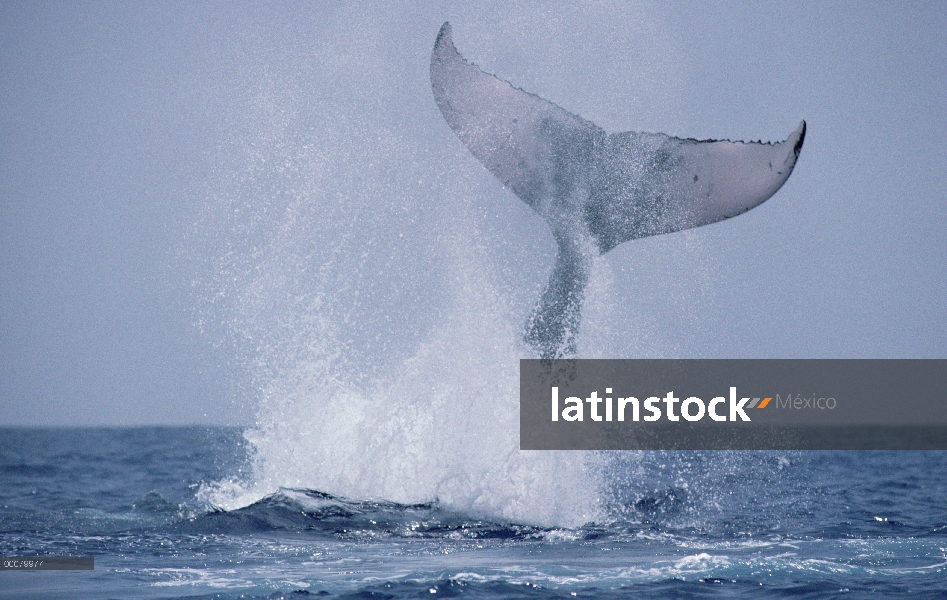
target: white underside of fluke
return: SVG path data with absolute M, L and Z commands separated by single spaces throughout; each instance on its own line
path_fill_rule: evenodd
M 603 253 L 626 241 L 705 225 L 736 216 L 764 202 L 779 190 L 793 170 L 805 137 L 805 121 L 784 142 L 774 143 L 681 139 L 661 134 L 630 132 L 609 134 L 596 125 L 540 97 L 520 89 L 468 63 L 452 45 L 450 25 L 445 22 L 437 38 L 431 58 L 431 78 L 434 97 L 447 123 L 473 155 L 494 175 L 547 221 L 559 245 L 557 264 L 542 299 L 528 325 L 526 339 L 544 358 L 573 354 L 583 290 L 587 279 L 589 247 Z

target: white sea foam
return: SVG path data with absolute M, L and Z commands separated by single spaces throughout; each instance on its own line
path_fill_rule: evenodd
M 208 217 L 229 253 L 215 268 L 207 302 L 244 350 L 254 382 L 248 393 L 256 403 L 256 424 L 245 432 L 252 449 L 252 475 L 203 486 L 202 499 L 228 509 L 247 505 L 283 487 L 313 489 L 353 499 L 381 499 L 404 503 L 433 501 L 468 514 L 523 523 L 572 527 L 595 519 L 599 512 L 597 460 L 592 454 L 575 452 L 524 452 L 519 450 L 519 358 L 530 355 L 522 341 L 523 321 L 530 307 L 507 282 L 524 279 L 526 288 L 546 278 L 531 265 L 516 264 L 517 251 L 498 257 L 495 231 L 482 234 L 483 208 L 503 193 L 480 168 L 458 169 L 441 179 L 444 161 L 420 157 L 417 148 L 352 124 L 328 125 L 318 134 L 322 144 L 282 137 L 254 147 L 246 180 L 236 177 L 220 186 L 217 215 Z M 354 163 L 341 141 L 358 147 L 359 161 Z M 404 164 L 414 164 L 419 173 L 405 173 Z
M 328 346 L 263 386 L 258 424 L 246 433 L 255 451 L 253 477 L 245 486 L 219 487 L 207 499 L 229 508 L 249 503 L 282 487 L 314 489 L 350 498 L 375 498 L 407 503 L 437 500 L 449 507 L 475 515 L 536 524 L 576 526 L 594 519 L 598 510 L 594 463 L 587 453 L 522 452 L 518 448 L 518 362 L 524 351 L 519 340 L 520 333 L 479 264 L 456 264 L 449 294 L 451 301 L 441 319 L 414 354 L 386 376 L 356 386 L 332 371 L 334 362 L 327 358 L 342 350 L 326 339 L 320 341 Z M 459 263 L 476 260 L 468 253 L 454 258 Z

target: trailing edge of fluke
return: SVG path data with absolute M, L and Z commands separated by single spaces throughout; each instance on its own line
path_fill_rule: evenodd
M 802 147 L 806 130 L 805 121 L 782 143 L 683 140 L 663 134 L 628 132 L 609 134 L 596 125 L 536 95 L 523 91 L 467 62 L 452 44 L 450 23 L 444 23 L 437 37 L 431 57 L 431 79 L 434 98 L 447 123 L 472 154 L 508 188 L 544 218 L 558 243 L 558 253 L 553 273 L 527 324 L 524 340 L 544 359 L 574 356 L 583 296 L 592 258 L 626 241 L 705 225 L 733 217 L 761 204 L 777 192 L 791 174 Z

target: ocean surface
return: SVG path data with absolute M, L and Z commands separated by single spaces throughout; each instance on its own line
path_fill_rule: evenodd
M 456 510 L 435 498 L 423 503 L 399 504 L 380 498 L 344 498 L 313 489 L 277 489 L 245 506 L 225 510 L 208 500 L 207 490 L 250 476 L 252 445 L 240 428 L 0 429 L 0 552 L 5 556 L 94 556 L 95 571 L 0 571 L 0 598 L 414 598 L 421 597 L 522 598 L 947 597 L 947 452 L 635 452 L 597 453 L 601 509 L 595 521 L 573 527 L 542 526 Z

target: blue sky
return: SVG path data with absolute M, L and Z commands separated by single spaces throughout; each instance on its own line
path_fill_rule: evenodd
M 490 293 L 519 324 L 538 294 L 552 263 L 554 244 L 541 223 L 469 155 L 441 119 L 430 92 L 427 63 L 436 32 L 449 19 L 459 51 L 484 69 L 613 131 L 659 131 L 680 137 L 780 140 L 804 118 L 810 126 L 797 170 L 777 196 L 740 218 L 696 230 L 624 244 L 604 258 L 597 295 L 587 303 L 584 353 L 592 357 L 945 357 L 947 277 L 947 12 L 942 3 L 586 3 L 386 4 L 377 5 L 125 3 L 5 3 L 0 13 L 0 425 L 104 425 L 250 422 L 262 388 L 331 329 L 341 373 L 369 379 L 411 357 L 456 305 L 455 279 L 469 270 L 489 270 Z

